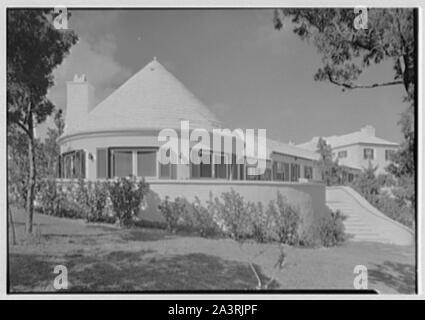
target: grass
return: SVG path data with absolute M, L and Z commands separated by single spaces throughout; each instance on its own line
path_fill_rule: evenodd
M 22 211 L 14 209 L 13 213 L 17 231 L 18 245 L 9 246 L 9 291 L 14 292 L 54 292 L 53 281 L 56 276 L 53 271 L 55 265 L 62 264 L 68 268 L 69 292 L 139 292 L 205 290 L 253 290 L 258 283 L 248 264 L 248 257 L 252 257 L 261 250 L 267 250 L 253 261 L 262 279 L 266 281 L 272 277 L 274 264 L 278 256 L 278 247 L 274 245 L 251 244 L 244 246 L 242 252 L 236 242 L 229 239 L 206 239 L 189 235 L 169 234 L 165 230 L 149 228 L 120 229 L 114 226 L 101 224 L 91 225 L 79 220 L 72 220 L 39 215 L 35 215 L 35 223 L 39 236 L 30 243 L 24 241 L 24 216 Z M 287 261 L 282 272 L 278 273 L 272 288 L 277 289 L 353 289 L 354 267 L 360 264 L 365 265 L 368 269 L 369 288 L 376 289 L 383 293 L 413 293 L 415 286 L 414 248 L 372 243 L 348 243 L 339 247 L 315 249 L 285 247 Z

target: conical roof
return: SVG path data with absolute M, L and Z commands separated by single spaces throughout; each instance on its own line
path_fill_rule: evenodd
M 181 120 L 189 120 L 191 128 L 204 128 L 208 130 L 222 126 L 214 114 L 183 85 L 179 80 L 168 71 L 155 59 L 133 76 L 107 98 L 90 111 L 86 120 L 80 124 L 79 131 L 89 132 L 117 130 L 158 129 L 169 128 L 180 129 Z

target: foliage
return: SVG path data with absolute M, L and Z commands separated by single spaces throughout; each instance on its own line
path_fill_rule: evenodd
M 37 123 L 42 123 L 53 110 L 54 106 L 47 96 L 48 89 L 54 85 L 52 70 L 60 65 L 72 46 L 76 43 L 78 38 L 73 31 L 58 30 L 52 25 L 53 15 L 53 9 L 28 9 L 12 8 L 7 11 L 7 125 L 19 127 L 26 136 L 28 148 L 28 174 L 26 194 L 27 217 L 26 222 L 26 234 L 32 234 L 34 201 L 37 174 L 34 129 Z
M 300 245 L 306 247 L 314 247 L 323 246 L 328 247 L 335 246 L 339 245 L 343 243 L 347 240 L 347 235 L 345 232 L 344 220 L 346 219 L 346 216 L 342 214 L 339 210 L 335 211 L 328 210 L 325 215 L 319 217 L 314 219 L 314 223 L 310 227 L 310 228 L 303 232 L 300 238 Z
M 220 229 L 214 218 L 212 214 L 210 214 L 211 210 L 202 206 L 200 201 L 197 196 L 192 204 L 192 211 L 194 224 L 193 225 L 194 229 L 198 231 L 201 237 L 206 237 L 213 236 L 220 233 Z
M 333 160 L 331 145 L 330 147 L 323 138 L 319 138 L 317 146 L 317 151 L 320 155 L 320 159 L 318 164 L 322 175 L 322 179 L 328 186 L 335 185 L 339 184 L 339 178 L 340 168 L 337 162 Z
M 253 203 L 248 203 L 247 207 L 248 211 L 247 213 L 250 219 L 251 225 L 251 238 L 255 240 L 258 243 L 264 243 L 272 240 L 273 236 L 271 235 L 273 223 L 273 216 L 270 215 L 268 211 L 265 211 L 261 202 L 256 205 Z
M 288 17 L 294 26 L 293 31 L 302 39 L 312 42 L 322 56 L 323 66 L 316 72 L 315 79 L 321 81 L 328 81 L 345 89 L 366 88 L 374 88 L 379 86 L 398 85 L 404 85 L 406 92 L 415 85 L 416 77 L 415 36 L 414 32 L 415 18 L 414 8 L 368 8 L 367 29 L 356 29 L 354 25 L 357 15 L 352 8 L 322 8 L 318 9 L 298 8 L 276 9 L 274 17 L 274 26 L 278 29 L 282 29 L 284 19 Z M 367 85 L 357 84 L 356 82 L 364 70 L 371 65 L 380 63 L 387 59 L 393 60 L 394 81 Z
M 377 205 L 379 195 L 381 186 L 379 181 L 376 176 L 377 165 L 374 168 L 370 162 L 369 165 L 356 179 L 353 184 L 353 187 L 370 203 L 375 206 Z
M 110 215 L 106 214 L 106 210 L 109 196 L 108 190 L 108 186 L 107 182 L 103 182 L 99 181 L 93 182 L 90 181 L 86 182 L 82 179 L 79 179 L 78 184 L 77 196 L 77 200 L 86 218 L 87 222 L 111 222 L 111 223 L 115 221 L 115 217 Z
M 44 165 L 45 169 L 43 174 L 38 171 L 41 177 L 57 177 L 58 169 L 58 160 L 60 153 L 60 148 L 57 140 L 63 132 L 64 128 L 64 120 L 62 114 L 62 110 L 58 109 L 54 114 L 54 118 L 55 128 L 47 128 L 47 135 L 45 140 L 43 144 L 42 143 L 44 158 Z
M 179 222 L 185 214 L 186 210 L 187 210 L 186 206 L 186 202 L 184 199 L 177 197 L 174 201 L 170 201 L 168 195 L 158 206 L 158 208 L 161 212 L 166 222 L 167 226 L 167 231 L 175 233 L 177 230 Z
M 143 201 L 149 190 L 149 185 L 143 180 L 137 180 L 133 177 L 123 177 L 111 182 L 108 186 L 109 195 L 112 203 L 113 210 L 121 226 L 128 226 L 132 223 L 133 217 L 137 216 Z
M 302 8 L 275 9 L 274 22 L 275 28 L 282 29 L 285 18 L 290 18 L 294 27 L 293 31 L 302 39 L 313 43 L 322 56 L 323 66 L 314 74 L 314 79 L 318 81 L 326 81 L 345 90 L 368 88 L 376 88 L 382 86 L 402 85 L 405 90 L 404 102 L 408 103 L 406 110 L 402 113 L 398 124 L 401 128 L 404 139 L 387 169 L 395 178 L 397 182 L 396 191 L 403 207 L 407 206 L 414 217 L 416 208 L 416 201 L 415 178 L 416 174 L 415 97 L 417 90 L 417 45 L 415 37 L 415 27 L 418 17 L 417 9 L 409 8 L 367 8 L 367 29 L 355 30 L 354 25 L 356 14 L 352 8 L 322 8 L 318 9 Z M 358 83 L 359 76 L 370 66 L 387 60 L 392 60 L 393 81 L 385 81 L 369 84 Z
M 28 186 L 29 170 L 28 147 L 28 142 L 25 134 L 13 125 L 8 127 L 7 135 L 7 153 L 8 159 L 7 163 L 9 200 L 13 202 L 17 202 L 20 206 L 25 206 Z M 39 139 L 35 139 L 34 142 L 35 146 L 34 147 L 37 169 L 38 172 L 43 172 L 44 168 L 44 154 L 42 144 Z
M 357 178 L 352 185 L 367 201 L 389 217 L 409 227 L 413 227 L 415 223 L 415 208 L 411 202 L 407 200 L 412 193 L 415 194 L 414 184 L 408 184 L 411 180 L 405 177 L 401 177 L 395 181 L 391 176 L 385 175 L 380 175 L 376 176 L 375 173 L 377 168 L 370 165 Z M 403 182 L 403 178 L 408 181 Z
M 277 197 L 276 204 L 273 200 L 269 204 L 268 211 L 268 215 L 273 218 L 273 225 L 272 229 L 279 242 L 284 244 L 293 245 L 297 245 L 299 242 L 299 228 L 301 221 L 298 209 L 291 205 L 287 203 L 287 199 L 285 198 L 278 192 Z
M 342 243 L 346 240 L 345 227 L 343 221 L 347 218 L 338 210 L 336 211 L 330 211 L 330 215 L 325 215 L 323 218 L 319 219 L 318 229 L 319 233 L 319 238 L 322 244 L 327 247 L 338 245 Z
M 415 225 L 415 216 L 411 206 L 406 205 L 404 202 L 391 195 L 387 192 L 383 192 L 385 193 L 380 194 L 378 198 L 377 205 L 376 205 L 379 210 L 384 213 L 391 218 L 413 229 L 414 229 Z
M 223 192 L 220 197 L 222 199 L 215 198 L 213 202 L 210 202 L 210 210 L 217 213 L 219 218 L 222 222 L 222 228 L 225 233 L 235 240 L 241 240 L 248 237 L 251 233 L 252 224 L 250 220 L 250 217 L 247 213 L 248 206 L 243 197 L 232 189 L 230 192 Z
M 37 199 L 41 212 L 44 214 L 60 217 L 73 218 L 83 218 L 83 214 L 79 205 L 75 200 L 72 186 L 64 186 L 57 182 L 53 179 L 45 179 L 40 182 L 39 187 L 37 194 Z

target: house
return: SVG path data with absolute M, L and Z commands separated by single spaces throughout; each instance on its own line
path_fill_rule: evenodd
M 346 168 L 348 175 L 348 181 L 351 182 L 356 174 L 368 167 L 371 164 L 377 167 L 377 173 L 385 173 L 385 168 L 390 162 L 391 156 L 398 148 L 398 144 L 376 136 L 375 129 L 372 125 L 366 125 L 358 131 L 343 135 L 338 136 L 322 137 L 332 149 L 334 159 L 337 159 L 339 164 Z M 317 145 L 320 137 L 314 137 L 311 141 L 297 145 L 298 147 L 313 151 L 317 150 Z
M 173 75 L 168 71 L 155 59 L 133 76 L 102 102 L 94 106 L 94 90 L 87 80 L 85 76 L 75 76 L 73 81 L 67 82 L 67 103 L 64 134 L 58 139 L 61 149 L 59 177 L 67 179 L 82 178 L 92 180 L 119 177 L 132 175 L 144 177 L 148 180 L 158 180 L 162 179 L 175 180 L 201 179 L 242 180 L 261 180 L 291 182 L 320 180 L 321 175 L 317 166 L 318 156 L 315 152 L 273 140 L 267 138 L 267 168 L 263 174 L 255 176 L 247 174 L 248 164 L 218 164 L 217 157 L 234 157 L 234 154 L 211 154 L 211 163 L 189 164 L 170 164 L 166 165 L 159 163 L 159 149 L 162 143 L 158 141 L 158 133 L 165 128 L 180 130 L 182 120 L 189 121 L 191 131 L 195 128 L 203 128 L 210 132 L 215 128 L 224 128 L 220 120 Z M 204 151 L 209 151 L 207 145 Z

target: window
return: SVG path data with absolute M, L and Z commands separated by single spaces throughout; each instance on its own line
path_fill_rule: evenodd
M 113 167 L 113 173 L 112 173 L 114 177 L 126 177 L 132 175 L 133 175 L 133 155 L 132 151 L 113 151 L 112 155 Z
M 296 164 L 292 163 L 294 164 L 291 164 L 291 181 L 295 182 L 296 180 L 297 182 L 300 176 L 300 165 Z
M 156 151 L 152 150 L 153 151 L 138 151 L 137 154 L 137 176 L 148 177 L 155 177 L 156 175 Z
M 369 160 L 367 159 L 372 160 L 374 159 L 374 149 L 370 148 L 364 148 L 364 159 Z
M 103 177 L 107 176 L 116 177 L 126 177 L 130 176 L 149 177 L 157 177 L 157 161 L 156 157 L 157 149 L 129 148 L 112 148 L 106 151 L 106 149 L 98 149 L 98 161 L 97 165 L 98 171 L 98 177 Z M 108 168 L 110 168 L 111 175 L 107 173 Z M 109 154 L 108 158 L 104 155 Z M 110 162 L 110 167 L 108 166 L 108 162 Z M 110 161 L 106 161 L 109 157 Z
M 386 161 L 390 161 L 392 158 L 395 152 L 394 150 L 385 150 L 385 159 Z
M 345 150 L 343 151 L 339 151 L 338 154 L 338 158 L 346 158 L 347 156 L 347 151 Z
M 310 166 L 304 166 L 304 178 L 308 179 L 312 179 L 313 177 L 313 168 Z
M 278 161 L 277 161 L 273 163 L 273 179 L 279 181 L 289 181 L 289 163 L 282 162 Z
M 59 159 L 59 178 L 71 179 L 80 178 L 85 178 L 85 154 L 84 150 L 77 150 L 66 153 L 62 154 Z
M 227 172 L 228 174 L 228 165 L 224 162 L 226 162 L 226 158 L 225 158 L 224 154 L 219 155 L 215 154 L 217 155 L 214 155 L 214 163 L 215 178 L 227 179 L 228 177 Z
M 190 168 L 191 166 L 191 178 L 211 178 L 212 176 L 212 163 L 211 165 L 212 160 L 212 156 L 210 155 L 209 159 L 209 163 L 203 163 L 201 160 L 201 164 L 197 164 L 191 163 Z M 202 152 L 201 150 L 200 156 L 202 157 Z

